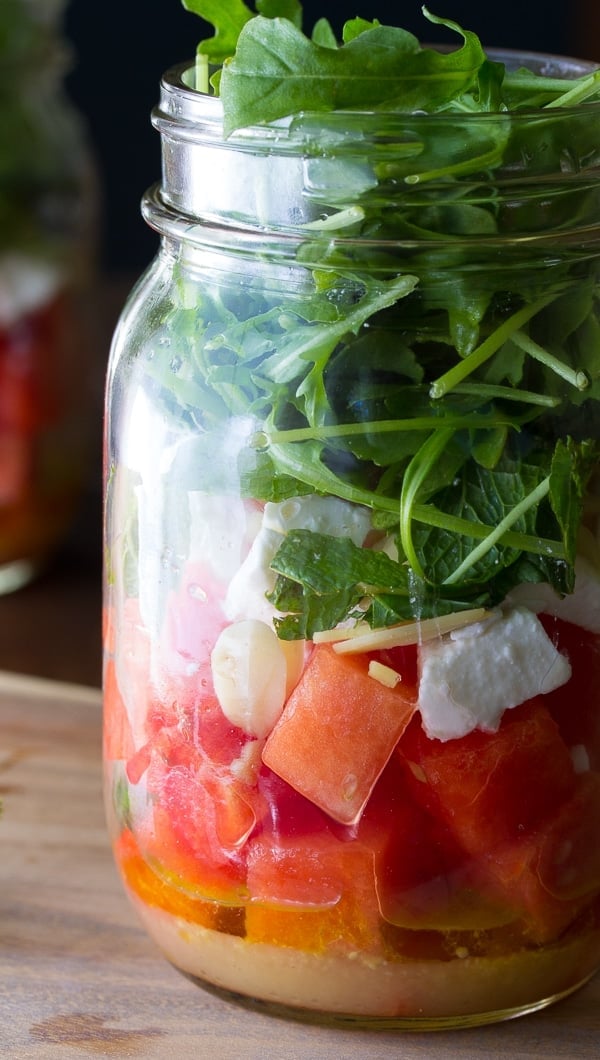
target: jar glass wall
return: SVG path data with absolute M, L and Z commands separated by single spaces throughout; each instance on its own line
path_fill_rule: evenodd
M 90 440 L 90 336 L 87 306 L 95 248 L 96 181 L 84 126 L 62 89 L 68 60 L 67 49 L 59 29 L 63 3 L 38 5 L 24 0 L 5 0 L 0 15 L 0 119 L 2 158 L 0 165 L 0 592 L 11 590 L 30 580 L 65 538 L 72 525 L 88 472 L 87 447 Z
M 145 196 L 144 216 L 161 235 L 161 251 L 133 292 L 116 331 L 107 388 L 105 550 L 105 726 L 106 800 L 116 861 L 140 918 L 173 965 L 211 987 L 306 1018 L 417 1028 L 485 1023 L 534 1010 L 576 989 L 600 963 L 600 732 L 597 697 L 600 641 L 596 473 L 600 364 L 597 104 L 539 114 L 310 114 L 223 139 L 219 101 L 190 90 L 180 67 L 166 74 L 154 119 L 163 143 L 163 183 Z

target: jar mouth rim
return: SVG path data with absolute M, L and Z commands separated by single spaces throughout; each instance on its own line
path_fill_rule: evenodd
M 290 127 L 295 120 L 309 118 L 336 126 L 361 118 L 365 123 L 365 135 L 369 133 L 369 121 L 378 122 L 383 118 L 390 123 L 419 119 L 432 124 L 476 124 L 505 121 L 529 123 L 533 117 L 547 117 L 548 113 L 544 108 L 534 107 L 503 111 L 444 112 L 406 111 L 383 107 L 376 109 L 349 109 L 300 112 L 262 125 L 254 125 L 238 130 L 227 138 L 231 141 L 264 139 L 268 141 Z M 190 83 L 194 69 L 194 59 L 180 62 L 168 68 L 161 77 L 161 103 L 160 114 L 185 123 L 190 123 L 212 129 L 213 135 L 222 135 L 223 107 L 220 97 L 194 88 Z M 503 48 L 490 48 L 485 52 L 490 60 L 504 63 L 510 70 L 524 67 L 549 76 L 571 79 L 593 73 L 600 69 L 600 63 L 558 54 Z M 600 109 L 600 100 L 552 109 L 554 119 L 559 114 L 567 117 L 583 109 Z M 156 107 L 152 118 L 156 125 L 159 113 Z M 442 50 L 450 50 L 446 45 L 431 45 Z M 170 98 L 178 100 L 170 109 L 168 102 Z
M 307 246 L 307 229 L 277 224 L 268 228 L 250 224 L 238 218 L 225 221 L 222 217 L 203 217 L 186 214 L 179 208 L 174 210 L 172 204 L 163 196 L 160 182 L 156 182 L 147 189 L 142 199 L 142 215 L 149 226 L 159 234 L 177 242 L 183 240 L 189 248 L 206 251 L 233 251 L 240 259 L 245 256 L 255 261 L 257 252 L 266 253 L 273 259 L 295 263 L 298 248 Z M 600 232 L 600 224 L 593 223 L 571 230 L 514 233 L 512 244 L 542 255 L 546 266 L 562 250 L 576 249 L 579 254 L 591 253 L 596 258 Z M 416 237 L 369 237 L 340 234 L 328 240 L 330 248 L 338 247 L 346 249 L 368 247 L 391 250 L 436 252 L 448 249 L 448 238 L 422 240 Z M 497 255 L 498 251 L 505 251 L 509 241 L 505 234 L 456 237 L 451 242 L 455 252 L 465 251 L 471 254 Z M 380 269 L 383 274 L 389 273 L 392 266 L 383 264 Z M 313 267 L 322 267 L 322 259 L 317 255 Z M 302 264 L 310 267 L 307 257 Z
M 468 231 L 473 239 L 492 234 L 499 202 L 511 210 L 511 230 L 515 236 L 523 221 L 517 204 L 533 205 L 533 230 L 547 226 L 548 210 L 540 212 L 551 191 L 573 213 L 574 196 L 585 205 L 591 185 L 597 190 L 600 160 L 595 132 L 600 116 L 600 102 L 493 112 L 468 111 L 408 112 L 378 109 L 299 112 L 264 125 L 251 125 L 226 135 L 222 99 L 193 88 L 193 61 L 174 65 L 162 77 L 160 101 L 152 113 L 152 123 L 161 135 L 164 202 L 188 217 L 210 222 L 282 230 L 289 228 L 320 238 L 348 237 L 358 227 L 366 233 L 373 218 L 419 240 L 434 238 L 416 214 L 430 219 L 433 233 L 442 221 L 422 212 L 429 207 L 442 207 L 453 239 Z M 560 89 L 567 80 L 565 62 L 570 63 L 571 78 L 597 65 L 538 54 L 537 65 L 548 62 L 547 75 Z M 518 72 L 531 52 L 489 52 L 490 57 L 509 56 Z M 460 210 L 456 211 L 456 190 L 460 189 Z M 588 224 L 580 217 L 580 229 Z

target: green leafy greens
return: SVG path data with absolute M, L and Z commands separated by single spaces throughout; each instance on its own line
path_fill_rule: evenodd
M 344 25 L 340 47 L 326 18 L 318 21 L 310 38 L 302 32 L 302 10 L 299 0 L 256 0 L 256 13 L 241 0 L 182 0 L 184 7 L 214 25 L 215 35 L 199 43 L 198 54 L 221 67 L 212 80 L 223 101 L 226 132 L 256 123 L 260 124 L 305 111 L 378 108 L 409 111 L 420 108 L 430 111 L 449 105 L 480 110 L 499 110 L 503 104 L 501 66 L 488 60 L 477 35 L 422 8 L 425 17 L 431 22 L 456 32 L 464 40 L 461 48 L 445 51 L 422 47 L 417 38 L 407 30 L 359 18 L 350 19 Z M 505 91 L 511 107 L 572 104 L 599 94 L 600 74 L 594 73 L 575 84 L 560 78 L 551 79 L 522 70 L 506 78 Z
M 200 88 L 221 95 L 225 138 L 251 125 L 284 122 L 291 141 L 305 148 L 307 183 L 321 216 L 298 232 L 296 266 L 311 280 L 287 292 L 275 283 L 199 287 L 191 301 L 185 289 L 164 324 L 169 358 L 153 355 L 146 366 L 168 412 L 195 433 L 197 481 L 190 488 L 240 490 L 261 502 L 316 492 L 370 508 L 374 541 L 389 543 L 384 552 L 306 529 L 289 532 L 273 561 L 280 637 L 303 637 L 358 616 L 377 628 L 408 618 L 496 604 L 519 581 L 549 581 L 560 594 L 572 591 L 576 550 L 589 483 L 598 459 L 600 376 L 598 265 L 585 234 L 598 222 L 600 72 L 592 70 L 572 79 L 509 68 L 487 55 L 476 35 L 423 9 L 426 19 L 458 35 L 460 45 L 452 50 L 427 49 L 406 31 L 357 17 L 347 21 L 339 44 L 327 20 L 321 18 L 307 37 L 298 0 L 257 0 L 255 13 L 241 0 L 183 0 L 184 6 L 213 25 L 216 34 L 198 45 Z M 225 439 L 232 417 L 246 441 L 233 462 Z

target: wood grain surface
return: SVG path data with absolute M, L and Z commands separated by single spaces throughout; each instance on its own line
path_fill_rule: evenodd
M 0 794 L 5 809 L 0 822 L 0 1055 L 7 1060 L 86 1060 L 97 1057 L 174 1060 L 346 1060 L 469 1058 L 597 1058 L 600 1054 L 600 977 L 553 1008 L 515 1021 L 479 1029 L 428 1034 L 333 1029 L 279 1019 L 226 1002 L 190 982 L 167 963 L 141 929 L 123 893 L 108 849 L 101 793 L 101 713 L 99 693 L 92 689 L 0 672 Z

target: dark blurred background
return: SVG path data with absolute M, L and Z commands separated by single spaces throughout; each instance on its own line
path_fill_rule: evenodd
M 139 215 L 139 202 L 144 189 L 160 175 L 159 138 L 150 125 L 150 110 L 157 100 L 160 73 L 174 63 L 193 57 L 198 40 L 213 33 L 212 28 L 184 8 L 180 0 L 109 0 L 92 5 L 88 0 L 71 0 L 67 10 L 66 33 L 74 47 L 74 65 L 67 82 L 70 93 L 89 121 L 105 197 L 102 249 L 104 263 L 111 272 L 139 272 L 154 254 L 156 237 L 146 229 Z M 437 15 L 452 19 L 479 35 L 484 45 L 568 54 L 600 61 L 600 0 L 506 0 L 492 5 L 476 0 L 431 0 L 430 9 Z M 304 29 L 309 32 L 317 18 L 327 16 L 338 32 L 345 19 L 357 15 L 405 27 L 425 42 L 439 39 L 439 32 L 422 16 L 420 0 L 306 0 L 304 7 Z

